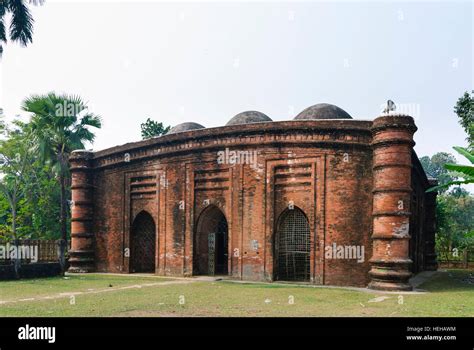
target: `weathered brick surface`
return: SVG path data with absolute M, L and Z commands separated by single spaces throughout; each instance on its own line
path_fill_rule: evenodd
M 274 241 L 280 215 L 292 204 L 303 211 L 310 227 L 310 281 L 318 284 L 367 286 L 374 274 L 382 287 L 394 277 L 376 275 L 387 264 L 397 265 L 395 274 L 407 271 L 409 265 L 397 264 L 397 258 L 410 260 L 409 239 L 380 239 L 376 237 L 390 234 L 389 229 L 410 220 L 414 223 L 424 222 L 412 234 L 419 238 L 412 239 L 417 255 L 432 254 L 425 265 L 434 266 L 433 247 L 423 242 L 434 240 L 433 228 L 426 224 L 427 218 L 433 218 L 432 214 L 418 213 L 415 218 L 408 208 L 398 215 L 386 215 L 401 210 L 397 207 L 400 197 L 410 207 L 413 184 L 421 195 L 429 184 L 412 150 L 412 131 L 397 126 L 401 119 L 378 119 L 374 122 L 355 120 L 310 120 L 239 125 L 189 131 L 116 147 L 95 153 L 84 164 L 90 168 L 86 171 L 74 168 L 74 164 L 82 162 L 80 154 L 71 159 L 73 176 L 73 198 L 91 205 L 74 209 L 73 215 L 93 220 L 88 228 L 73 223 L 73 252 L 92 246 L 95 270 L 107 272 L 130 272 L 130 231 L 134 218 L 142 211 L 148 212 L 156 223 L 156 273 L 160 275 L 189 276 L 196 272 L 195 264 L 206 265 L 206 244 L 196 244 L 216 223 L 200 221 L 216 207 L 224 214 L 228 229 L 228 274 L 234 279 L 273 281 L 275 274 Z M 339 246 L 358 246 L 364 248 L 363 262 L 353 259 L 333 259 L 324 253 L 335 244 Z M 256 152 L 256 162 L 219 163 L 218 152 L 227 150 Z M 89 181 L 93 183 L 93 191 L 85 192 L 75 187 Z M 94 236 L 85 240 L 74 235 L 83 231 L 92 232 Z M 433 200 L 422 208 L 434 211 Z M 387 242 L 392 256 L 387 257 Z M 412 171 L 417 181 L 411 183 Z M 402 118 L 404 123 L 411 124 L 410 120 Z

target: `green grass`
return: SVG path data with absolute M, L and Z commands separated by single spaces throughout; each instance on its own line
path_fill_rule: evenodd
M 96 274 L 88 275 L 69 275 L 65 277 L 58 277 L 18 280 L 20 281 L 0 281 L 0 301 L 18 300 L 16 299 L 56 295 L 54 294 L 73 292 L 85 292 L 91 289 L 100 289 L 132 285 L 143 283 L 151 282 L 150 277 L 108 275 Z M 0 315 L 2 307 L 0 303 Z M 165 281 L 164 278 L 159 280 Z
M 0 301 L 15 301 L 17 302 L 0 304 L 0 316 L 209 316 L 469 316 L 474 317 L 474 285 L 467 282 L 470 275 L 474 277 L 474 271 L 451 270 L 438 274 L 420 287 L 428 292 L 423 294 L 404 294 L 402 304 L 398 294 L 370 292 L 356 290 L 269 284 L 244 284 L 225 281 L 214 282 L 194 281 L 189 283 L 158 277 L 115 276 L 105 275 L 70 275 L 69 279 L 55 278 L 6 282 L 0 282 Z M 58 293 L 86 292 L 75 296 L 75 304 L 70 304 L 71 298 L 67 295 L 58 297 Z M 43 296 L 57 296 L 53 299 L 45 300 L 17 301 L 26 298 L 37 298 Z M 114 290 L 118 288 L 140 284 L 142 288 Z M 382 296 L 388 297 L 378 303 L 368 301 Z M 180 304 L 180 298 L 184 295 L 184 304 Z M 293 298 L 294 304 L 288 303 Z

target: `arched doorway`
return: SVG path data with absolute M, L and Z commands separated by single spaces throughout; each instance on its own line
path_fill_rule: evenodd
M 296 207 L 293 209 L 286 209 L 280 216 L 278 221 L 276 233 L 274 239 L 274 257 L 275 261 L 274 274 L 276 280 L 293 281 L 310 281 L 310 256 L 311 252 L 310 241 L 310 230 L 308 221 L 303 211 Z
M 207 208 L 201 213 L 196 226 L 193 248 L 193 274 L 198 275 L 228 275 L 228 227 L 226 218 L 220 209 L 213 206 Z
M 131 234 L 130 268 L 130 272 L 155 272 L 155 257 L 156 233 L 155 222 L 149 213 L 142 211 L 136 217 L 132 225 Z

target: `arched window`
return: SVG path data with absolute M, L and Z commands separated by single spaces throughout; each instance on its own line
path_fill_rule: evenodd
M 142 211 L 135 218 L 132 225 L 131 233 L 130 270 L 132 272 L 155 272 L 155 257 L 156 235 L 156 229 L 154 220 L 149 213 Z
M 274 241 L 275 275 L 275 280 L 298 281 L 310 281 L 310 255 L 311 251 L 310 242 L 310 230 L 308 221 L 305 215 L 300 209 L 295 207 L 294 209 L 286 209 L 280 216 L 277 226 L 277 230 Z

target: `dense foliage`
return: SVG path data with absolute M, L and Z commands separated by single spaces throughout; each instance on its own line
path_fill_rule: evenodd
M 460 123 L 467 134 L 468 147 L 453 147 L 456 151 L 467 159 L 471 165 L 456 164 L 456 160 L 453 155 L 446 153 L 438 153 L 431 157 L 422 157 L 420 160 L 427 174 L 437 179 L 439 185 L 431 188 L 426 192 L 438 191 L 437 204 L 437 223 L 436 244 L 439 256 L 447 260 L 454 251 L 465 249 L 474 249 L 474 196 L 459 186 L 474 183 L 474 97 L 466 91 L 463 96 L 459 98 L 454 108 Z
M 474 197 L 470 195 L 463 195 L 458 197 L 453 195 L 448 194 L 439 196 L 437 204 L 437 214 L 438 222 L 436 242 L 439 251 L 442 255 L 453 251 L 453 247 L 461 250 L 466 248 L 470 249 L 474 248 Z
M 456 158 L 452 154 L 444 152 L 440 152 L 433 155 L 432 157 L 426 156 L 420 158 L 420 161 L 427 175 L 438 180 L 439 185 L 445 185 L 450 182 L 456 180 L 457 178 L 454 174 L 450 173 L 444 166 L 445 164 L 452 163 L 456 163 Z M 448 190 L 446 188 L 442 188 L 438 191 L 442 193 Z
M 163 123 L 159 122 L 157 122 L 149 118 L 147 118 L 146 122 L 141 124 L 141 133 L 142 139 L 146 139 L 166 134 L 170 129 L 170 126 L 164 127 Z
M 471 95 L 466 91 L 458 100 L 454 108 L 454 110 L 457 115 L 459 119 L 459 122 L 467 134 L 467 141 L 470 149 L 472 150 L 474 146 L 474 90 Z
M 24 100 L 22 108 L 31 115 L 28 123 L 16 121 L 9 125 L 2 124 L 3 138 L 0 142 L 0 238 L 36 238 L 67 239 L 69 234 L 70 173 L 68 160 L 71 152 L 77 149 L 83 149 L 87 143 L 92 143 L 95 136 L 92 129 L 101 127 L 100 117 L 89 112 L 85 103 L 77 96 L 61 95 L 50 93 L 46 95 L 34 95 Z

